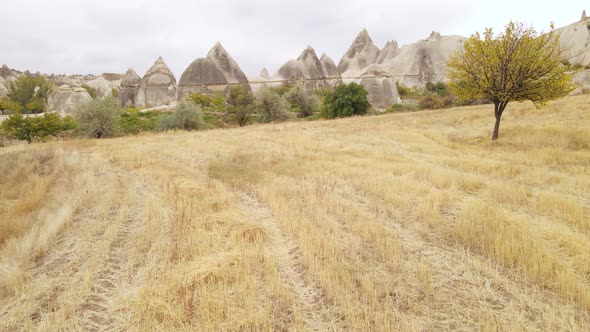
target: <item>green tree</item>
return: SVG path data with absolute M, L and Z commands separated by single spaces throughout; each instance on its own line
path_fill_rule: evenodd
M 319 109 L 320 105 L 319 99 L 317 95 L 310 93 L 306 92 L 300 85 L 295 85 L 287 91 L 284 95 L 291 105 L 292 109 L 299 113 L 299 117 L 304 118 L 312 115 L 315 111 Z M 328 95 L 331 92 L 327 92 Z
M 322 112 L 324 116 L 329 118 L 346 117 L 357 115 L 363 115 L 367 113 L 371 106 L 368 100 L 368 93 L 365 88 L 361 85 L 353 82 L 349 84 L 342 84 L 336 87 L 334 91 L 326 96 Z
M 272 89 L 268 88 L 264 88 L 256 93 L 256 106 L 262 122 L 284 121 L 288 118 L 288 114 L 290 107 L 289 102 L 284 98 L 280 96 L 277 92 Z
M 118 100 L 110 96 L 101 99 L 97 99 L 85 104 L 80 105 L 73 111 L 73 116 L 78 125 L 78 130 L 81 135 L 94 138 L 99 138 L 116 135 L 119 131 L 120 125 L 121 109 L 120 111 Z
M 448 75 L 451 80 L 450 87 L 460 102 L 488 99 L 494 104 L 495 125 L 492 135 L 492 140 L 496 140 L 498 136 L 501 117 L 509 102 L 514 101 L 521 102 L 529 99 L 538 107 L 544 106 L 548 101 L 566 96 L 575 88 L 571 76 L 563 64 L 567 57 L 567 50 L 561 47 L 559 36 L 553 30 L 545 34 L 541 34 L 521 23 L 510 22 L 500 34 L 495 36 L 491 28 L 486 29 L 482 36 L 478 33 L 474 34 L 464 44 L 464 48 L 450 58 L 448 65 Z
M 230 114 L 240 127 L 246 125 L 249 121 L 255 110 L 255 99 L 251 91 L 246 90 L 243 85 L 236 85 L 231 88 L 227 100 L 227 110 L 228 114 Z
M 44 76 L 22 75 L 15 82 L 11 82 L 8 87 L 8 93 L 7 95 L 8 99 L 17 104 L 21 107 L 23 111 L 34 113 L 40 113 L 46 111 L 47 103 L 47 99 L 52 89 L 52 83 L 45 80 Z

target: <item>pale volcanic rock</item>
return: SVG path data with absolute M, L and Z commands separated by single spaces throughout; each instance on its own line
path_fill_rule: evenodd
M 359 83 L 367 90 L 369 100 L 373 106 L 381 108 L 387 108 L 391 105 L 401 103 L 401 99 L 397 90 L 396 86 L 396 82 L 391 78 L 383 77 L 378 78 L 366 78 L 360 79 Z
M 14 71 L 11 69 L 5 64 L 0 67 L 0 77 L 1 77 L 5 79 L 9 77 L 14 75 Z
M 584 93 L 584 91 L 590 90 L 590 70 L 587 69 L 579 72 L 575 73 L 573 77 L 574 84 L 576 85 L 576 89 L 569 94 L 571 95 L 580 95 Z
M 141 77 L 130 67 L 121 81 L 121 87 L 119 93 L 119 102 L 122 107 L 135 107 L 135 96 L 137 93 L 141 84 Z
M 337 67 L 333 60 L 328 56 L 324 53 L 320 59 L 321 64 L 324 74 L 324 78 L 331 79 L 340 79 L 341 77 Z
M 138 107 L 150 107 L 164 105 L 168 104 L 176 99 L 176 80 L 173 74 L 162 58 L 160 56 L 150 69 L 146 73 L 143 78 L 135 98 L 135 105 Z
M 91 101 L 92 99 L 85 88 L 72 88 L 68 85 L 62 85 L 59 89 L 59 91 L 54 92 L 49 96 L 48 101 L 48 111 L 53 112 L 57 112 L 61 114 L 71 114 L 74 109 L 78 106 Z
M 580 21 L 555 30 L 560 36 L 560 41 L 562 46 L 567 49 L 571 58 L 569 61 L 573 64 L 579 64 L 585 66 L 590 65 L 590 19 L 587 18 L 584 11 Z
M 74 86 L 78 86 L 82 84 L 85 84 L 95 89 L 98 97 L 103 97 L 111 95 L 113 89 L 119 90 L 120 88 L 122 76 L 119 74 L 108 73 L 104 73 L 97 77 L 92 77 L 74 78 L 75 83 Z
M 243 84 L 249 89 L 248 79 L 237 63 L 223 47 L 219 42 L 208 52 L 207 57 L 197 59 L 191 63 L 183 73 L 179 81 L 178 88 L 178 100 L 182 99 L 193 92 L 210 94 L 216 92 L 224 92 L 230 84 Z
M 376 61 L 377 64 L 381 64 L 387 61 L 391 60 L 400 54 L 400 49 L 396 41 L 388 41 L 381 51 L 380 52 L 379 56 Z
M 447 63 L 451 55 L 458 51 L 462 48 L 466 38 L 459 36 L 442 36 L 437 32 L 433 32 L 428 38 L 409 45 L 405 45 L 399 50 L 399 54 L 390 59 L 384 59 L 384 63 L 369 65 L 361 74 L 362 77 L 377 77 L 388 76 L 393 78 L 397 81 L 412 86 L 422 86 L 428 82 L 436 82 L 446 80 L 446 71 Z
M 318 58 L 317 54 L 311 46 L 307 46 L 296 60 L 290 60 L 282 66 L 279 69 L 273 78 L 273 82 L 285 81 L 299 84 L 307 90 L 312 91 L 316 89 L 330 86 L 334 86 L 342 82 L 341 78 L 333 61 L 327 56 L 323 54 L 322 59 Z
M 259 75 L 248 79 L 251 87 L 254 91 L 258 90 L 259 88 L 268 86 L 267 82 L 268 83 L 270 84 L 273 78 L 272 77 L 266 68 L 263 68 L 259 74 Z
M 263 68 L 259 76 L 261 79 L 266 80 L 270 80 L 271 78 L 271 76 L 266 68 Z
M 363 69 L 370 65 L 375 63 L 380 54 L 380 50 L 373 42 L 366 29 L 363 29 L 357 36 L 348 50 L 338 64 L 338 68 L 339 72 L 343 78 L 359 77 Z
M 0 78 L 0 98 L 6 97 L 6 96 L 8 92 L 8 88 L 6 85 L 6 81 L 1 75 Z
M 237 63 L 222 46 L 218 41 L 215 46 L 211 49 L 207 55 L 207 58 L 212 61 L 221 72 L 222 72 L 228 83 L 234 83 L 247 84 L 248 80 L 246 76 Z
M 337 68 L 332 60 L 324 54 L 320 60 L 312 47 L 308 46 L 304 50 L 296 60 L 290 60 L 282 66 L 279 69 L 274 79 L 276 80 L 295 81 L 321 81 L 326 81 L 322 84 L 329 84 L 331 80 L 339 80 L 340 78 Z

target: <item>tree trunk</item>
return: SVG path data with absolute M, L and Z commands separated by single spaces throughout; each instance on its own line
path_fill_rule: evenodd
M 491 139 L 493 140 L 497 140 L 498 138 L 500 122 L 501 118 L 501 114 L 496 114 L 495 118 L 496 118 L 495 124 L 493 132 Z
M 509 102 L 502 102 L 496 101 L 498 102 L 494 102 L 495 108 L 495 112 L 494 110 L 495 115 L 495 119 L 496 119 L 494 128 L 493 133 L 491 139 L 493 140 L 497 140 L 499 135 L 499 130 L 500 122 L 502 114 L 506 107 L 508 103 Z

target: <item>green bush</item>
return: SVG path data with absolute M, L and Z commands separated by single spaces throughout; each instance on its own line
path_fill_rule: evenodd
M 365 88 L 361 85 L 353 82 L 349 84 L 342 84 L 336 87 L 334 91 L 326 96 L 322 111 L 323 116 L 328 118 L 347 117 L 355 115 L 365 115 L 371 106 L 368 100 L 368 93 Z
M 411 88 L 405 85 L 398 82 L 396 85 L 397 90 L 401 98 L 404 98 L 410 96 L 413 92 Z
M 309 93 L 303 89 L 300 85 L 294 85 L 286 94 L 285 92 L 285 97 L 290 104 L 293 111 L 299 114 L 299 117 L 303 118 L 307 117 L 311 115 L 318 110 L 320 106 L 320 102 L 318 96 L 312 93 Z M 330 94 L 329 90 L 326 94 Z
M 47 105 L 47 99 L 52 89 L 52 83 L 45 80 L 44 76 L 21 75 L 16 81 L 9 84 L 7 98 L 20 106 L 23 113 L 41 113 L 46 111 Z
M 163 114 L 159 117 L 155 126 L 156 130 L 160 131 L 164 131 L 177 129 L 186 130 L 200 130 L 205 128 L 206 126 L 202 118 L 202 114 L 199 108 L 194 104 L 186 102 L 182 102 L 178 104 L 174 113 Z
M 259 113 L 261 117 L 261 122 L 265 122 L 284 121 L 288 119 L 288 113 L 290 109 L 290 105 L 288 101 L 273 90 L 268 88 L 264 88 L 256 94 L 256 106 Z
M 422 98 L 419 102 L 420 109 L 430 110 L 446 108 L 453 106 L 454 102 L 454 98 L 451 96 L 446 96 L 444 97 L 436 95 L 427 95 Z
M 137 109 L 133 108 L 130 108 L 123 110 L 120 120 L 120 125 L 121 131 L 125 134 L 137 134 L 141 132 L 154 130 L 159 117 L 160 117 L 160 113 L 151 111 L 145 112 L 141 112 Z
M 212 102 L 212 98 L 209 95 L 197 93 L 192 93 L 186 97 L 186 101 L 194 104 L 201 107 L 207 107 L 211 106 Z
M 82 87 L 83 88 L 86 90 L 92 99 L 96 99 L 97 97 L 97 90 L 94 88 L 86 84 L 83 84 Z
M 17 113 L 8 118 L 0 124 L 0 129 L 5 136 L 21 140 L 26 140 L 29 144 L 34 140 L 44 140 L 51 136 L 55 136 L 62 131 L 71 129 L 72 123 L 71 119 L 62 119 L 57 115 L 53 113 L 45 113 L 43 116 L 27 117 Z
M 386 112 L 388 113 L 405 112 L 417 111 L 419 108 L 417 104 L 405 102 L 404 103 L 396 104 L 392 105 Z
M 118 100 L 111 96 L 100 99 L 93 100 L 90 102 L 79 106 L 73 111 L 73 116 L 78 125 L 78 132 L 83 136 L 95 138 L 100 138 L 117 135 L 120 130 L 120 126 L 121 110 L 120 111 Z
M 177 129 L 176 125 L 176 121 L 173 113 L 162 113 L 160 117 L 158 119 L 156 123 L 155 130 L 158 131 L 164 131 L 173 130 Z
M 187 130 L 196 130 L 203 129 L 204 125 L 203 121 L 201 117 L 201 110 L 196 106 L 189 103 L 182 102 L 177 105 L 174 115 L 174 118 L 178 129 Z
M 442 82 L 432 83 L 434 82 L 427 82 L 425 88 L 428 92 L 435 94 L 439 96 L 447 96 L 450 94 L 448 90 L 448 88 L 446 84 Z
M 0 111 L 4 114 L 16 112 L 19 113 L 22 109 L 22 107 L 18 104 L 12 101 L 7 98 L 0 98 Z
M 255 110 L 255 99 L 252 93 L 248 90 L 242 85 L 236 85 L 231 88 L 227 100 L 227 112 L 237 124 L 241 127 L 246 125 L 250 120 Z
M 272 89 L 276 92 L 281 96 L 283 96 L 290 90 L 294 87 L 294 83 L 284 82 L 281 85 L 272 87 L 271 89 Z

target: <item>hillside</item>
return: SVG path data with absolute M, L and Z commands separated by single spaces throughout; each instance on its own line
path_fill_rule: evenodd
M 497 330 L 590 331 L 590 95 L 559 100 L 538 111 L 529 104 L 510 104 L 504 116 L 498 142 L 488 140 L 494 122 L 490 105 L 327 121 L 257 125 L 238 129 L 140 136 L 103 140 L 86 140 L 15 146 L 0 150 L 0 330 L 331 330 L 370 331 Z

